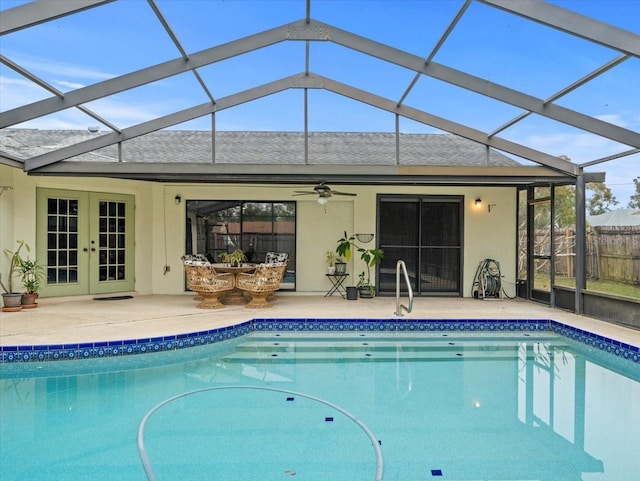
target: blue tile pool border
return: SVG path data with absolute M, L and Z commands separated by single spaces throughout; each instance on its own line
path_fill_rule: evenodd
M 116 357 L 177 350 L 219 342 L 243 336 L 252 332 L 288 331 L 305 332 L 464 332 L 470 333 L 477 332 L 497 333 L 510 332 L 547 331 L 554 332 L 589 346 L 636 363 L 640 363 L 640 348 L 555 321 L 547 319 L 416 319 L 399 320 L 395 318 L 387 319 L 284 318 L 258 318 L 235 325 L 203 331 L 159 337 L 98 342 L 23 346 L 0 346 L 0 363 L 20 363 Z

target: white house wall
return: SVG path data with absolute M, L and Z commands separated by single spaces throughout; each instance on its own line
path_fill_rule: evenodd
M 376 194 L 464 195 L 464 253 L 463 286 L 465 296 L 470 296 L 474 276 L 479 262 L 487 257 L 500 261 L 506 292 L 511 296 L 515 293 L 516 257 L 516 189 L 508 187 L 365 186 L 340 185 L 339 190 L 356 193 L 357 197 L 333 197 L 326 206 L 319 205 L 312 196 L 293 197 L 292 192 L 300 186 L 277 185 L 171 184 L 97 178 L 48 177 L 28 176 L 19 170 L 0 165 L 0 185 L 10 185 L 14 189 L 5 191 L 0 198 L 1 229 L 0 250 L 13 247 L 16 239 L 23 239 L 34 248 L 36 235 L 35 216 L 36 188 L 53 188 L 128 194 L 135 195 L 136 268 L 135 273 L 136 291 L 141 294 L 176 294 L 184 292 L 184 278 L 180 257 L 184 254 L 185 236 L 185 201 L 201 199 L 285 201 L 297 201 L 296 283 L 298 293 L 322 293 L 330 287 L 325 274 L 325 251 L 335 249 L 337 239 L 346 231 L 350 233 L 376 233 Z M 364 268 L 356 258 L 347 267 L 349 273 L 356 276 Z M 2 255 L 1 272 L 6 272 L 7 257 Z M 483 204 L 478 209 L 473 202 L 479 197 Z M 175 195 L 181 195 L 182 203 L 176 206 Z M 487 204 L 495 204 L 490 213 Z M 164 273 L 164 265 L 171 267 Z

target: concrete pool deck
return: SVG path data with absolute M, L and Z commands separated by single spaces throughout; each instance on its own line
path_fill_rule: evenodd
M 321 293 L 316 295 L 278 293 L 271 309 L 251 310 L 237 304 L 214 310 L 198 309 L 192 293 L 181 295 L 134 295 L 131 299 L 109 300 L 96 300 L 92 297 L 59 298 L 41 299 L 38 308 L 0 314 L 0 346 L 24 346 L 137 339 L 195 332 L 233 325 L 256 318 L 319 318 L 396 319 L 400 321 L 408 319 L 550 319 L 640 348 L 640 331 L 523 300 L 478 300 L 470 298 L 415 298 L 412 313 L 399 317 L 394 316 L 396 301 L 394 297 L 380 297 L 347 301 L 338 296 L 325 298 Z M 400 300 L 407 305 L 407 297 Z

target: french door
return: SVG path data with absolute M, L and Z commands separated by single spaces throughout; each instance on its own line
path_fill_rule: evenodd
M 379 294 L 395 294 L 396 284 L 396 265 L 398 259 L 405 262 L 414 294 L 419 295 L 437 295 L 462 296 L 462 254 L 463 198 L 459 196 L 417 196 L 386 195 L 378 197 L 378 247 L 384 250 L 384 257 L 378 273 Z M 407 290 L 402 281 L 401 288 Z
M 37 189 L 37 258 L 45 268 L 46 278 L 41 291 L 43 296 L 60 296 L 122 292 L 134 290 L 134 197 L 130 195 L 51 189 Z

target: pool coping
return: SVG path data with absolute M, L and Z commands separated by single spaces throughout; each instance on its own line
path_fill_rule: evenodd
M 416 319 L 400 320 L 392 318 L 388 319 L 285 318 L 257 318 L 233 325 L 201 331 L 157 337 L 80 343 L 40 345 L 0 346 L 0 364 L 38 362 L 50 362 L 70 360 L 128 356 L 177 350 L 214 343 L 242 336 L 254 332 L 274 331 L 321 332 L 422 332 L 426 331 L 439 332 L 510 332 L 545 331 L 554 332 L 582 343 L 640 364 L 640 348 L 635 346 L 550 319 Z

